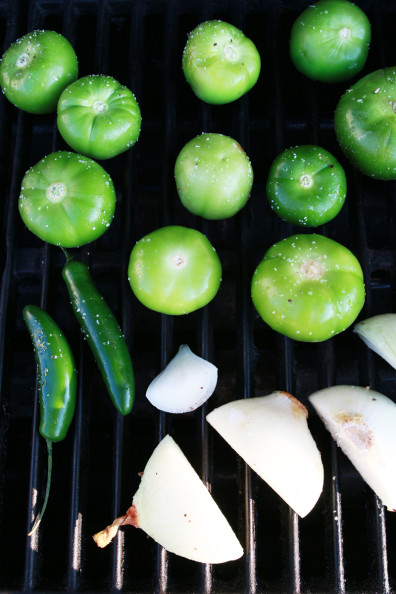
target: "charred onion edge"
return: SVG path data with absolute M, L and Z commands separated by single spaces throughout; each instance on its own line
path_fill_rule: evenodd
M 138 525 L 137 510 L 133 504 L 127 511 L 125 515 L 115 519 L 112 524 L 108 526 L 103 530 L 93 535 L 93 538 L 98 547 L 103 548 L 107 546 L 114 538 L 118 531 L 119 527 L 126 525 L 131 525 L 138 529 Z
M 279 396 L 288 398 L 291 404 L 293 413 L 297 416 L 297 417 L 301 415 L 306 418 L 308 417 L 308 411 L 304 404 L 301 403 L 296 397 L 289 393 L 285 391 L 279 391 L 278 394 Z

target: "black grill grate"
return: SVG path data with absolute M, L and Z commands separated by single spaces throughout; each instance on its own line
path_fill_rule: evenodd
M 134 360 L 137 382 L 137 398 L 132 414 L 122 420 L 113 410 L 71 310 L 60 273 L 64 258 L 60 250 L 43 244 L 24 228 L 16 208 L 22 174 L 44 155 L 63 147 L 53 117 L 25 115 L 2 99 L 0 105 L 1 244 L 0 347 L 1 410 L 0 423 L 0 590 L 8 592 L 107 591 L 133 592 L 260 592 L 392 592 L 396 587 L 396 517 L 385 510 L 336 447 L 313 412 L 309 423 L 326 466 L 324 493 L 310 515 L 302 521 L 205 425 L 205 416 L 210 409 L 235 398 L 285 388 L 306 403 L 310 392 L 337 383 L 368 385 L 396 399 L 396 372 L 367 350 L 349 330 L 322 345 L 298 344 L 273 333 L 255 316 L 250 298 L 250 276 L 267 247 L 297 230 L 275 218 L 265 199 L 265 179 L 271 161 L 281 150 L 295 144 L 318 143 L 334 153 L 346 167 L 349 187 L 347 204 L 336 219 L 319 230 L 351 248 L 363 264 L 367 288 L 365 316 L 394 310 L 396 253 L 394 183 L 375 182 L 356 173 L 344 160 L 335 140 L 332 124 L 333 110 L 346 85 L 315 85 L 294 71 L 287 52 L 290 25 L 307 4 L 304 0 L 253 1 L 111 0 L 29 1 L 0 0 L 0 47 L 4 49 L 29 30 L 46 27 L 63 33 L 74 45 L 80 62 L 80 74 L 109 73 L 134 90 L 142 109 L 143 125 L 140 142 L 129 152 L 103 164 L 117 185 L 117 213 L 109 232 L 91 246 L 76 251 L 76 256 L 89 264 L 97 284 L 123 326 Z M 141 472 L 157 441 L 170 431 L 211 490 L 247 551 L 242 560 L 221 566 L 202 566 L 168 554 L 141 533 L 130 529 L 119 534 L 115 544 L 103 551 L 97 549 L 90 536 L 129 506 Z M 224 270 L 221 291 L 209 307 L 183 318 L 169 318 L 146 310 L 131 294 L 126 275 L 128 256 L 134 242 L 146 233 L 169 222 L 195 227 L 206 233 L 220 254 Z M 79 399 L 75 422 L 67 439 L 54 447 L 54 474 L 50 501 L 43 524 L 35 538 L 27 539 L 32 506 L 45 487 L 46 447 L 37 432 L 38 416 L 34 358 L 20 311 L 29 302 L 43 305 L 59 322 L 74 347 L 79 370 Z M 186 212 L 178 202 L 173 179 L 174 159 L 185 142 L 202 131 L 223 132 L 239 140 L 252 159 L 256 181 L 248 207 L 233 220 L 205 223 Z M 181 69 L 181 53 L 189 30 L 206 18 L 220 18 L 235 24 L 254 40 L 262 57 L 262 72 L 257 86 L 237 103 L 214 108 L 197 101 L 184 81 Z M 183 342 L 219 366 L 219 386 L 204 409 L 179 417 L 156 413 L 143 396 L 148 384 Z M 373 24 L 372 48 L 364 73 L 396 62 L 394 35 L 396 2 L 359 1 Z

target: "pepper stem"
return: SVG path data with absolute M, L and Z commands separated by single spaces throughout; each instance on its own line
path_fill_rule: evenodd
M 45 511 L 47 504 L 49 496 L 51 483 L 52 471 L 52 441 L 46 439 L 48 455 L 47 476 L 47 480 L 45 496 L 44 502 L 41 511 L 37 515 L 32 528 L 28 535 L 30 536 L 35 532 L 39 525 L 41 521 Z
M 73 257 L 68 253 L 66 249 L 61 246 L 60 247 L 64 254 L 66 259 L 66 263 L 67 263 L 73 260 Z

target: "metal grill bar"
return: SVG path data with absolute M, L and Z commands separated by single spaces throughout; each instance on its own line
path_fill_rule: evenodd
M 250 261 L 250 250 L 249 231 L 250 223 L 248 213 L 245 211 L 241 213 L 239 233 L 240 241 L 239 245 L 240 261 L 240 281 L 237 288 L 237 300 L 240 304 L 240 317 L 237 322 L 241 334 L 240 339 L 241 344 L 238 354 L 242 361 L 243 397 L 248 398 L 253 395 L 253 378 L 252 327 L 250 303 L 250 271 L 248 265 Z M 246 593 L 255 594 L 257 585 L 256 558 L 256 549 L 255 536 L 256 532 L 254 499 L 252 491 L 252 478 L 250 468 L 245 464 L 244 488 L 245 496 L 245 525 L 246 577 Z M 249 154 L 248 119 L 248 105 L 244 102 L 239 124 L 239 138 Z
M 282 78 L 282 67 L 278 59 L 278 35 L 280 31 L 280 16 L 278 10 L 272 16 L 274 20 L 272 43 L 271 45 L 273 52 L 274 84 L 272 89 L 274 100 L 275 122 L 275 154 L 279 154 L 284 147 L 284 131 L 285 127 L 284 118 L 285 110 L 283 104 L 282 86 L 281 82 Z M 299 533 L 299 523 L 297 514 L 289 508 L 288 519 L 288 560 L 289 566 L 287 570 L 289 577 L 289 582 L 287 586 L 287 590 L 294 593 L 299 593 L 301 588 L 300 548 Z M 294 394 L 293 363 L 293 346 L 289 338 L 279 337 L 277 341 L 278 355 L 279 359 L 282 363 L 279 376 L 281 389 L 285 389 L 289 393 Z M 291 235 L 291 227 L 288 223 L 280 225 L 278 220 L 274 226 L 276 231 L 274 241 L 277 241 L 276 234 L 279 238 Z M 279 225 L 280 233 L 276 230 Z
M 176 35 L 175 25 L 177 21 L 177 13 L 173 19 L 169 5 L 164 16 L 164 30 L 169 32 L 169 36 L 163 38 L 163 57 L 162 84 L 164 96 L 164 143 L 165 147 L 162 164 L 161 205 L 162 209 L 161 220 L 162 225 L 172 224 L 172 216 L 170 210 L 170 201 L 169 171 L 172 167 L 171 158 L 176 120 L 175 113 L 175 99 L 173 86 L 166 84 L 166 78 L 171 75 L 173 69 L 172 60 Z M 165 367 L 171 358 L 173 350 L 173 320 L 167 316 L 161 315 L 161 369 Z M 157 578 L 158 586 L 156 590 L 159 594 L 165 594 L 168 590 L 168 570 L 169 564 L 167 551 L 158 545 L 157 550 Z M 167 415 L 161 412 L 159 418 L 158 442 L 164 437 L 168 430 Z

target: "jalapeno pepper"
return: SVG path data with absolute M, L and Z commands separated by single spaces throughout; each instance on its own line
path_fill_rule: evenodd
M 77 379 L 74 359 L 69 345 L 61 330 L 51 317 L 39 307 L 32 305 L 26 305 L 23 311 L 23 316 L 31 338 L 38 367 L 39 383 L 40 421 L 39 432 L 46 439 L 48 454 L 48 463 L 47 484 L 43 507 L 37 516 L 30 534 L 36 530 L 42 518 L 46 508 L 50 489 L 52 470 L 52 443 L 60 441 L 65 438 L 73 418 L 75 408 Z
M 134 402 L 135 384 L 133 367 L 128 348 L 118 322 L 102 296 L 98 291 L 93 281 L 87 266 L 81 262 L 68 258 L 62 272 L 69 294 L 74 312 L 91 348 L 103 378 L 109 394 L 117 410 L 124 415 L 128 414 L 131 410 Z

